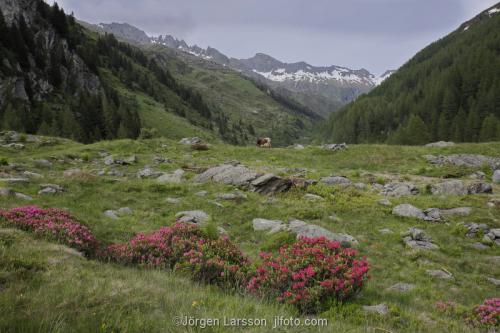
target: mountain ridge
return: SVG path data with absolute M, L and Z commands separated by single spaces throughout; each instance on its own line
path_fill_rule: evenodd
M 352 69 L 341 66 L 314 66 L 302 61 L 291 63 L 282 62 L 269 55 L 262 53 L 257 53 L 252 57 L 245 59 L 240 59 L 229 57 L 218 50 L 209 46 L 205 49 L 195 45 L 189 45 L 183 40 L 170 35 L 149 36 L 143 31 L 126 23 L 101 23 L 95 26 L 104 32 L 114 34 L 118 37 L 141 46 L 164 46 L 175 50 L 186 56 L 192 56 L 207 62 L 213 62 L 225 67 L 235 70 L 255 80 L 266 84 L 281 91 L 308 107 L 315 109 L 318 114 L 326 116 L 341 106 L 354 100 L 360 95 L 370 91 L 381 83 L 395 71 L 389 70 L 381 76 L 375 76 L 365 69 Z

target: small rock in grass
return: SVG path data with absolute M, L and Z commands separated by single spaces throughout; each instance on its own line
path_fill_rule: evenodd
M 142 179 L 147 178 L 157 178 L 163 175 L 162 174 L 161 172 L 158 172 L 147 166 L 145 168 L 141 170 L 137 173 L 137 177 Z
M 308 193 L 304 195 L 304 199 L 305 199 L 313 201 L 322 201 L 326 200 L 322 197 L 318 195 Z
M 488 281 L 496 286 L 500 286 L 500 279 L 491 278 L 487 278 L 487 282 Z
M 172 173 L 166 173 L 157 178 L 156 182 L 163 184 L 179 184 L 183 182 L 184 178 L 185 171 L 181 169 L 177 169 L 179 170 L 176 170 Z
M 253 228 L 256 231 L 262 231 L 280 228 L 284 230 L 286 227 L 283 222 L 284 221 L 276 220 L 269 220 L 260 218 L 256 218 L 252 220 Z
M 131 208 L 127 207 L 122 207 L 117 210 L 117 214 L 120 216 L 127 215 L 131 215 L 133 212 Z
M 384 316 L 388 314 L 389 312 L 388 306 L 385 304 L 377 304 L 379 305 L 367 306 L 363 306 L 363 310 L 366 312 L 375 313 Z
M 412 205 L 408 204 L 402 204 L 393 208 L 392 214 L 397 216 L 404 217 L 417 218 L 423 220 L 427 220 L 432 219 L 426 215 L 423 211 Z
M 14 195 L 14 191 L 8 188 L 0 188 L 0 196 L 6 197 Z
M 500 199 L 492 199 L 488 201 L 487 206 L 493 208 L 500 208 Z
M 466 186 L 463 181 L 459 180 L 449 180 L 444 182 L 431 185 L 431 193 L 435 195 L 455 195 L 459 196 L 468 194 L 468 190 Z
M 112 210 L 106 210 L 104 213 L 105 216 L 112 219 L 118 219 L 118 217 L 116 211 Z
M 30 183 L 30 180 L 27 178 L 1 178 L 0 180 L 8 184 L 26 184 Z
M 177 213 L 175 217 L 176 217 L 178 222 L 185 223 L 192 223 L 197 225 L 201 225 L 208 221 L 209 217 L 210 216 L 206 213 L 202 211 L 198 210 L 195 210 L 191 211 L 182 211 Z
M 200 192 L 196 192 L 195 195 L 199 197 L 203 197 L 207 195 L 209 193 L 206 191 L 198 191 Z
M 52 167 L 52 163 L 49 161 L 45 159 L 37 159 L 39 160 L 35 160 L 34 163 L 35 166 L 41 168 L 50 168 Z
M 392 206 L 391 200 L 390 202 L 388 199 L 382 199 L 377 202 L 380 205 L 389 207 Z
M 392 234 L 393 232 L 392 230 L 385 228 L 386 229 L 381 229 L 378 231 L 382 234 Z
M 22 193 L 16 193 L 14 194 L 16 198 L 27 201 L 32 201 L 33 199 L 32 197 Z
M 332 241 L 335 241 L 352 245 L 355 245 L 359 242 L 352 236 L 347 234 L 339 233 L 335 233 L 316 225 L 308 224 L 304 222 L 302 224 L 298 224 L 299 220 L 294 220 L 289 226 L 291 232 L 295 233 L 299 237 L 315 238 L 320 237 L 324 237 Z
M 477 242 L 473 244 L 472 243 L 471 247 L 477 250 L 486 250 L 490 248 L 490 247 L 481 243 Z
M 47 194 L 56 194 L 61 193 L 65 191 L 63 187 L 59 185 L 55 184 L 42 184 L 41 186 L 41 190 L 37 193 L 42 195 Z
M 449 273 L 442 270 L 426 270 L 426 272 L 429 276 L 442 279 L 452 279 L 453 277 L 453 275 Z
M 212 204 L 219 208 L 225 208 L 223 207 L 225 206 L 220 203 L 214 200 L 208 200 L 208 203 Z
M 197 137 L 194 137 L 190 138 L 182 138 L 179 142 L 179 144 L 187 145 L 191 145 L 204 142 L 203 141 L 203 140 Z
M 496 184 L 500 184 L 500 170 L 495 170 L 492 177 L 492 181 Z
M 73 168 L 75 169 L 69 169 L 64 171 L 63 174 L 64 177 L 77 177 L 83 174 L 82 170 L 78 168 Z
M 416 286 L 413 284 L 399 282 L 388 288 L 386 289 L 389 291 L 401 292 L 402 293 L 408 292 L 414 289 Z
M 455 144 L 454 142 L 440 141 L 436 142 L 435 142 L 427 144 L 424 146 L 426 147 L 441 148 L 454 146 Z
M 244 193 L 237 191 L 236 191 L 232 193 L 219 193 L 216 197 L 220 200 L 235 200 L 246 199 L 247 197 Z
M 469 178 L 478 180 L 482 180 L 486 178 L 486 174 L 484 172 L 480 171 L 477 171 L 473 172 L 470 176 L 469 174 Z
M 386 184 L 382 186 L 382 190 L 380 192 L 381 195 L 393 197 L 399 197 L 416 195 L 420 194 L 418 189 L 414 184 L 403 182 L 395 182 L 397 183 L 392 183 Z
M 332 176 L 330 177 L 324 177 L 320 179 L 320 182 L 324 184 L 332 186 L 335 185 L 350 185 L 352 182 L 347 178 L 343 176 Z
M 436 250 L 440 248 L 431 242 L 431 238 L 427 236 L 423 230 L 413 227 L 403 234 L 403 242 L 409 247 L 414 249 L 431 250 Z
M 29 178 L 35 179 L 39 179 L 44 178 L 44 176 L 38 173 L 36 173 L 28 171 L 24 171 L 23 174 L 25 176 Z
M 170 197 L 166 199 L 166 202 L 172 204 L 178 204 L 182 201 L 178 198 L 174 198 Z
M 342 220 L 334 213 L 332 213 L 327 217 L 331 220 L 335 222 L 339 222 Z

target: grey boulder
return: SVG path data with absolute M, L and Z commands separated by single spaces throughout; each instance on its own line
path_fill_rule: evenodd
M 359 242 L 352 236 L 347 234 L 339 233 L 334 233 L 319 226 L 305 223 L 305 222 L 298 220 L 292 220 L 289 225 L 290 231 L 294 233 L 299 237 L 306 237 L 311 238 L 324 237 L 327 239 L 334 241 L 352 244 L 356 244 Z
M 500 184 L 500 168 L 499 170 L 495 170 L 492 177 L 492 181 L 496 184 Z
M 384 185 L 381 191 L 380 192 L 381 195 L 395 197 L 409 196 L 413 195 L 417 195 L 419 194 L 419 190 L 418 189 L 414 184 L 404 182 L 402 183 L 391 183 Z
M 181 169 L 177 169 L 172 173 L 166 173 L 157 178 L 156 181 L 161 184 L 179 184 L 183 182 L 184 181 L 184 177 L 185 171 Z
M 351 185 L 352 182 L 347 178 L 343 176 L 331 176 L 329 177 L 322 177 L 320 180 L 321 183 L 332 186 L 337 185 L 341 185 L 345 186 L 347 185 Z
M 195 210 L 191 211 L 182 211 L 177 213 L 175 217 L 176 217 L 178 222 L 186 223 L 190 223 L 198 225 L 202 225 L 206 223 L 209 219 L 209 215 L 206 213 L 202 211 L 198 210 Z
M 363 310 L 366 312 L 373 313 L 384 316 L 388 314 L 389 313 L 389 309 L 387 305 L 382 303 L 382 304 L 375 305 L 369 306 L 363 306 Z

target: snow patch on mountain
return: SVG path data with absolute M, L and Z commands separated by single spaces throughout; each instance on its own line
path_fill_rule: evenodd
M 308 71 L 300 70 L 289 72 L 284 68 L 280 68 L 266 72 L 262 72 L 252 68 L 253 72 L 260 75 L 269 80 L 276 82 L 281 82 L 292 81 L 296 82 L 305 81 L 318 84 L 324 83 L 325 84 L 332 80 L 338 81 L 347 84 L 362 84 L 375 86 L 380 84 L 391 75 L 394 71 L 388 71 L 378 78 L 371 74 L 367 76 L 358 75 L 346 68 L 338 67 L 332 70 L 326 70 L 318 72 L 315 72 L 311 66 L 307 66 Z
M 500 8 L 493 8 L 489 10 L 488 13 L 490 16 L 495 14 L 499 12 L 500 12 Z

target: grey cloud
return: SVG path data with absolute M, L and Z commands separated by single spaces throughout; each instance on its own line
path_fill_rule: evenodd
M 304 60 L 316 65 L 342 65 L 354 68 L 362 67 L 379 72 L 400 66 L 416 52 L 428 44 L 455 29 L 459 24 L 475 15 L 481 10 L 495 4 L 496 0 L 305 0 L 94 0 L 65 0 L 58 2 L 68 11 L 74 11 L 78 18 L 94 23 L 105 22 L 127 22 L 155 35 L 162 34 L 171 34 L 202 46 L 214 46 L 230 56 L 249 57 L 258 52 L 264 52 L 287 62 Z

